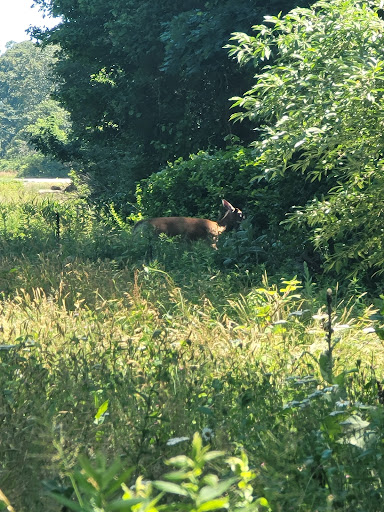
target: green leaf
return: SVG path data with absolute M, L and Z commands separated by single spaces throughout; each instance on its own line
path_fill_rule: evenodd
M 380 339 L 383 340 L 384 340 L 384 328 L 381 328 L 375 327 L 375 332 Z
M 320 356 L 319 361 L 320 371 L 322 376 L 324 380 L 331 384 L 333 383 L 332 378 L 332 363 L 331 358 L 328 351 L 324 351 Z
M 147 500 L 143 498 L 130 498 L 126 500 L 117 500 L 109 504 L 108 505 L 108 510 L 111 511 L 123 512 L 124 511 L 131 511 L 133 506 L 134 506 L 140 503 L 143 503 Z
M 163 476 L 166 480 L 175 481 L 182 481 L 186 479 L 188 475 L 188 472 L 184 471 L 176 471 L 174 472 L 170 472 L 168 473 Z
M 85 473 L 87 478 L 89 477 L 98 482 L 100 477 L 99 473 L 92 465 L 87 457 L 83 455 L 80 455 L 78 460 L 81 466 Z M 81 476 L 80 472 L 78 476 Z
M 223 508 L 227 508 L 227 506 L 229 502 L 229 498 L 228 497 L 224 497 L 219 499 L 209 501 L 204 503 L 198 507 L 197 512 L 204 512 L 222 509 Z
M 153 481 L 152 483 L 154 487 L 162 491 L 182 496 L 189 496 L 189 494 L 184 488 L 177 484 L 171 482 L 159 481 Z
M 121 470 L 121 465 L 120 461 L 116 459 L 111 465 L 104 470 L 102 470 L 102 479 L 101 477 L 102 487 L 103 491 L 109 490 L 110 485 L 115 483 L 118 474 Z
M 323 419 L 322 423 L 321 428 L 324 432 L 325 430 L 329 436 L 333 439 L 337 436 L 342 432 L 342 428 L 340 425 L 340 418 L 337 416 L 335 416 L 328 415 Z
M 202 503 L 216 498 L 220 496 L 228 490 L 237 480 L 237 478 L 229 478 L 231 479 L 225 480 L 214 486 L 206 486 L 201 489 L 198 495 L 198 503 Z
M 47 493 L 47 495 L 51 497 L 55 500 L 62 505 L 65 505 L 66 507 L 74 512 L 86 512 L 86 510 L 77 503 L 71 500 L 70 500 L 62 495 L 57 494 L 53 493 Z M 91 512 L 91 509 L 88 510 Z
M 196 460 L 196 458 L 200 453 L 202 449 L 202 439 L 199 433 L 195 433 L 193 437 L 192 446 L 192 459 L 195 460 Z
M 216 451 L 212 450 L 204 454 L 204 460 L 206 461 L 210 461 L 223 456 L 225 455 L 225 452 L 223 451 Z
M 100 419 L 101 416 L 108 410 L 109 400 L 106 400 L 99 408 L 95 416 L 95 420 Z
M 179 468 L 193 468 L 194 466 L 194 461 L 190 458 L 184 455 L 178 455 L 180 456 L 173 457 L 167 461 L 167 465 L 172 465 Z
M 262 497 L 259 497 L 255 502 L 255 503 L 271 510 L 269 507 L 269 503 L 266 498 Z
M 346 375 L 347 375 L 346 372 L 342 372 L 338 375 L 333 377 L 333 383 L 336 384 L 342 388 L 344 387 Z
M 116 479 L 118 480 L 114 480 L 112 485 L 111 485 L 106 493 L 106 497 L 112 494 L 120 489 L 122 484 L 128 481 L 135 469 L 136 468 L 132 467 L 124 471 L 121 475 L 121 476 Z

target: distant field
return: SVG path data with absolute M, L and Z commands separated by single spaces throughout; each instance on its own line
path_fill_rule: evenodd
M 0 179 L 11 178 L 16 178 L 16 173 L 15 173 L 8 171 L 0 171 Z

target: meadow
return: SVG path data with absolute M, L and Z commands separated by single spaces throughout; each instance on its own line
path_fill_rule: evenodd
M 105 510 L 180 511 L 236 510 L 241 511 L 382 511 L 384 481 L 383 346 L 382 315 L 383 297 L 369 298 L 356 286 L 355 293 L 341 293 L 336 283 L 316 282 L 305 265 L 297 275 L 268 275 L 268 265 L 258 263 L 257 256 L 238 266 L 234 257 L 228 262 L 229 235 L 222 235 L 217 252 L 204 243 L 187 244 L 164 237 L 156 241 L 131 233 L 131 227 L 115 210 L 97 211 L 76 194 L 43 195 L 8 176 L 0 179 L 0 508 L 18 512 L 95 511 Z

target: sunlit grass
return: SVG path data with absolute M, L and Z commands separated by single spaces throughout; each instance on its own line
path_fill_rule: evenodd
M 331 388 L 324 380 L 318 358 L 328 349 L 324 327 L 325 295 L 313 292 L 313 286 L 287 275 L 285 280 L 266 275 L 264 269 L 253 268 L 251 273 L 229 272 L 219 265 L 218 255 L 205 245 L 187 246 L 165 240 L 151 243 L 131 236 L 128 228 L 123 231 L 83 203 L 72 200 L 65 204 L 33 195 L 25 195 L 18 182 L 0 183 L 4 196 L 0 267 L 0 412 L 1 432 L 0 455 L 0 487 L 18 512 L 57 511 L 57 506 L 42 496 L 42 479 L 60 479 L 77 464 L 78 454 L 85 453 L 92 458 L 100 451 L 110 460 L 118 456 L 126 466 L 135 466 L 135 474 L 155 479 L 164 473 L 164 460 L 178 452 L 178 447 L 166 444 L 169 439 L 186 437 L 210 429 L 213 448 L 236 451 L 241 444 L 255 466 L 269 469 L 259 477 L 260 496 L 267 487 L 271 503 L 291 503 L 300 497 L 307 505 L 312 500 L 322 504 L 324 491 L 310 475 L 314 471 L 308 460 L 314 456 L 314 442 L 324 454 L 333 440 L 323 420 L 333 407 L 325 391 L 323 401 L 306 402 L 307 397 Z M 363 330 L 372 325 L 371 310 L 359 297 L 339 298 L 335 289 L 333 312 L 334 375 L 346 374 L 344 397 L 376 406 L 376 380 L 383 379 L 383 347 L 379 335 Z M 55 232 L 55 212 L 61 213 L 61 238 Z M 331 476 L 340 465 L 340 461 L 329 469 Z M 105 415 L 99 412 L 103 404 L 108 404 Z M 298 403 L 297 409 L 289 406 L 291 400 Z

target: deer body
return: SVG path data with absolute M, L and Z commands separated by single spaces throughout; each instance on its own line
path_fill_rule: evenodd
M 163 233 L 170 237 L 174 236 L 181 235 L 190 240 L 207 239 L 213 239 L 213 246 L 216 247 L 216 242 L 219 235 L 225 231 L 229 231 L 238 225 L 243 218 L 242 212 L 238 208 L 234 208 L 229 202 L 223 199 L 222 204 L 227 210 L 224 216 L 217 222 L 207 219 L 188 217 L 157 217 L 139 221 L 134 227 L 134 231 L 141 225 L 148 225 L 152 226 L 157 234 Z

